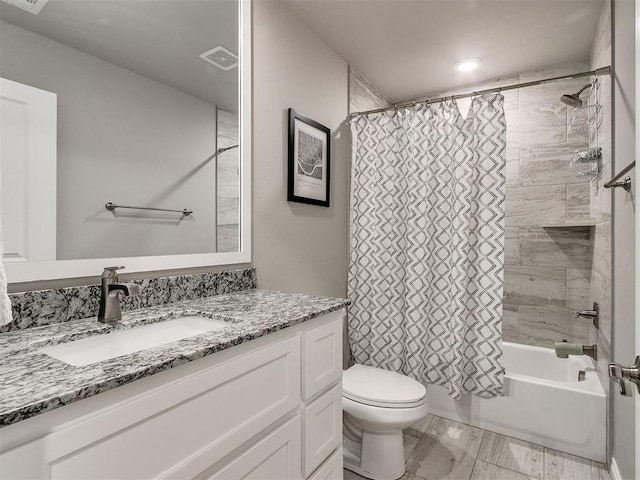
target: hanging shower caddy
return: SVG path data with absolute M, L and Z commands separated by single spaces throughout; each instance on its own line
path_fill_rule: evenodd
M 592 84 L 588 104 L 584 106 L 573 109 L 570 113 L 568 128 L 568 134 L 579 134 L 588 133 L 590 148 L 583 150 L 576 151 L 569 163 L 569 167 L 578 171 L 578 176 L 587 176 L 596 177 L 600 171 L 602 156 L 602 148 L 598 145 L 599 141 L 598 134 L 602 120 L 601 110 L 602 106 L 598 103 L 599 93 L 599 84 L 597 78 Z

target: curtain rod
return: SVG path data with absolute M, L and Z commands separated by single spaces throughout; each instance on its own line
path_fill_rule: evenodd
M 588 76 L 611 75 L 611 66 L 606 66 L 595 70 L 566 75 L 539 80 L 482 90 L 466 93 L 404 103 L 399 104 L 388 107 L 370 110 L 366 111 L 356 112 L 349 114 L 349 119 L 359 116 L 382 112 L 390 110 L 395 110 L 414 106 L 420 104 L 429 104 L 441 102 L 447 100 L 453 100 L 491 93 L 496 93 L 508 90 L 516 89 L 540 85 L 566 79 L 573 79 Z

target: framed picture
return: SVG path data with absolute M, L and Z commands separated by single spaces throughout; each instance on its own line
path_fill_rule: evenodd
M 290 201 L 329 207 L 330 185 L 330 129 L 290 108 L 289 113 L 288 154 L 288 187 L 287 200 Z

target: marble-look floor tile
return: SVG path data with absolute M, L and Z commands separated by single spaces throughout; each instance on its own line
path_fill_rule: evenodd
M 611 480 L 611 476 L 604 465 L 599 463 L 578 457 L 550 449 L 545 448 L 545 473 L 544 480 Z
M 406 466 L 408 472 L 427 479 L 450 480 L 466 480 L 470 478 L 483 434 L 483 430 L 439 417 L 434 417 L 425 434 L 416 447 Z
M 590 319 L 575 318 L 575 312 L 563 308 L 519 306 L 519 337 L 520 343 L 541 347 L 553 348 L 554 342 L 565 339 L 570 342 L 584 344 L 588 342 L 590 323 Z
M 419 441 L 421 437 L 417 437 L 405 434 L 403 434 L 403 439 L 404 453 L 405 463 L 407 463 Z
M 363 480 L 361 479 L 367 480 L 366 478 L 359 475 L 345 468 L 344 470 L 343 468 L 343 480 Z
M 504 303 L 513 305 L 550 306 L 566 306 L 566 295 L 565 290 L 566 278 L 565 269 L 548 267 L 537 267 L 511 266 L 507 265 L 504 269 Z
M 429 414 L 423 418 L 409 427 L 403 430 L 403 435 L 409 435 L 414 437 L 419 438 L 423 436 L 430 423 L 434 417 L 433 415 Z
M 511 470 L 489 463 L 479 460 L 477 460 L 470 480 L 531 480 L 535 477 L 530 477 L 518 472 Z
M 543 447 L 528 442 L 487 431 L 484 435 L 482 441 L 477 458 L 504 468 L 515 471 L 534 478 L 543 478 Z
M 521 226 L 526 227 L 534 225 L 540 225 L 547 220 L 551 220 L 564 219 L 566 215 L 566 185 L 547 185 L 543 186 L 509 188 L 506 189 L 506 207 L 505 226 Z
M 519 249 L 522 265 L 546 266 L 578 268 L 591 268 L 593 257 L 593 244 L 591 240 L 591 229 L 587 227 L 578 227 L 574 228 L 521 228 L 519 234 Z
M 591 308 L 590 302 L 591 288 L 591 271 L 587 269 L 582 269 L 566 268 L 566 308 L 572 310 L 583 310 Z

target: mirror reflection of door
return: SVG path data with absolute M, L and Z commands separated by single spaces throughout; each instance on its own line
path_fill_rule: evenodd
M 55 94 L 26 85 L 0 78 L 0 204 L 4 243 L 3 262 L 56 260 L 56 140 L 57 99 Z
M 239 149 L 212 156 L 228 139 L 238 143 L 238 0 L 203 2 L 199 0 L 137 1 L 96 0 L 84 2 L 61 0 L 40 1 L 37 15 L 4 2 L 0 11 L 0 70 L 5 79 L 57 94 L 57 169 L 48 179 L 57 179 L 53 253 L 37 259 L 64 260 L 198 254 L 239 250 L 239 183 L 226 173 L 232 163 L 238 163 Z M 22 232 L 5 225 L 8 215 L 3 207 L 2 217 L 6 235 L 11 237 Z M 11 185 L 19 180 L 7 167 L 4 180 Z M 143 208 L 106 210 L 106 203 Z M 218 125 L 218 117 L 225 117 L 225 125 Z M 181 214 L 184 209 L 194 211 L 190 216 Z M 235 124 L 235 136 L 226 126 Z M 175 212 L 146 209 L 178 210 Z

